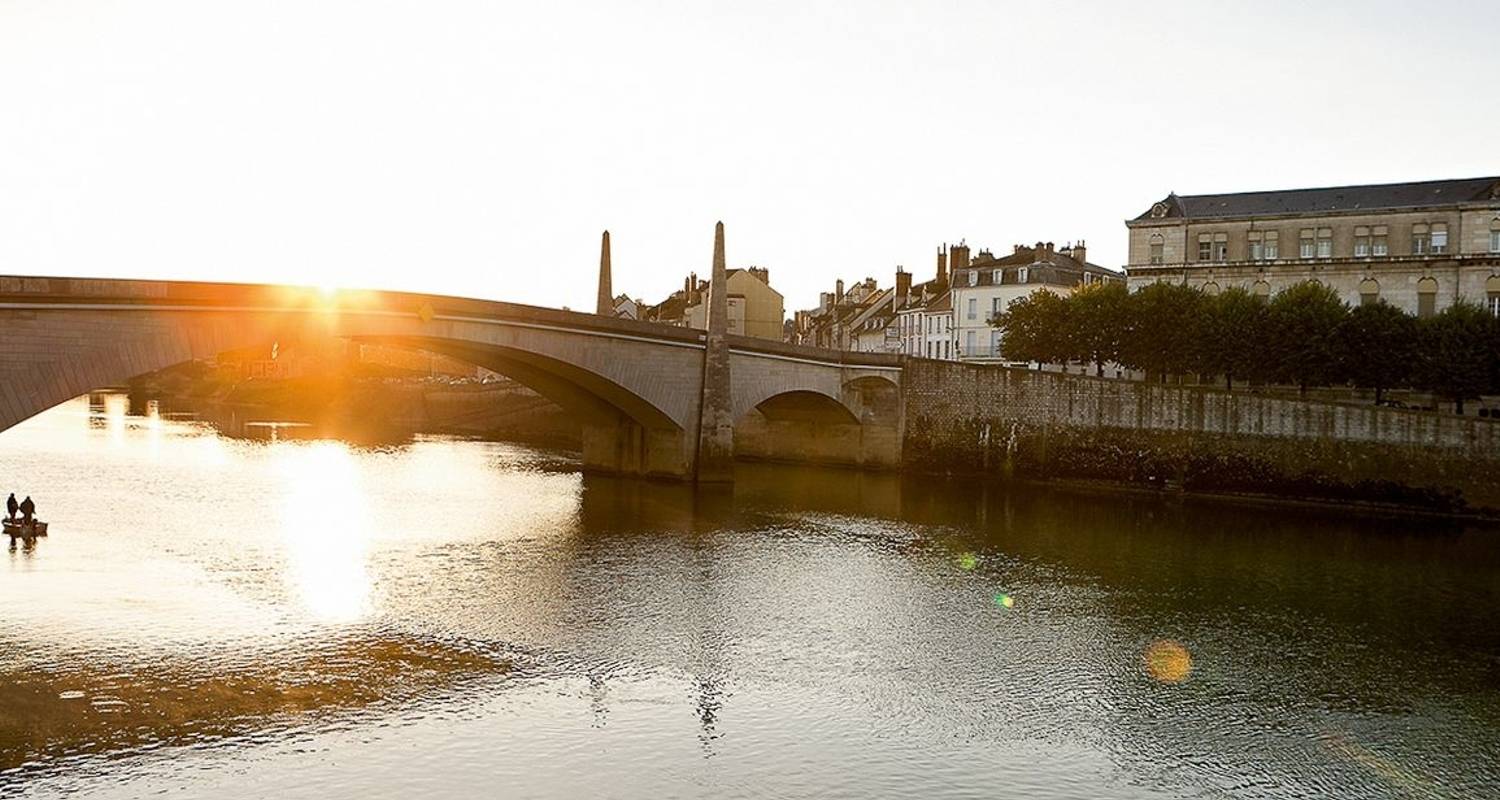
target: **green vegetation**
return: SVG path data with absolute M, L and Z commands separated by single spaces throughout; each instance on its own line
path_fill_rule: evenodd
M 1003 331 L 1002 355 L 1016 361 L 1093 364 L 1098 375 L 1106 362 L 1145 372 L 1153 379 L 1189 374 L 1224 378 L 1230 391 L 1238 381 L 1290 384 L 1300 387 L 1353 385 L 1374 390 L 1377 404 L 1388 389 L 1402 387 L 1423 389 L 1453 401 L 1461 414 L 1465 399 L 1500 391 L 1500 321 L 1472 303 L 1461 302 L 1430 318 L 1420 319 L 1382 302 L 1350 309 L 1331 288 L 1312 280 L 1293 285 L 1268 300 L 1235 287 L 1213 296 L 1181 285 L 1158 283 L 1129 294 L 1120 286 L 1087 287 L 1066 298 L 1041 289 L 1012 303 L 993 323 Z

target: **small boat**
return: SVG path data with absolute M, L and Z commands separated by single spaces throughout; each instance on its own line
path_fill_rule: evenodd
M 40 536 L 47 536 L 48 523 L 38 520 L 33 520 L 29 524 L 18 518 L 7 518 L 0 521 L 0 526 L 3 526 L 3 533 L 10 536 L 12 540 L 19 538 L 32 538 Z

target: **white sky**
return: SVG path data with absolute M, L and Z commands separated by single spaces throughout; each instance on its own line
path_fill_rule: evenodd
M 0 0 L 0 273 L 185 278 L 403 288 L 591 309 L 600 230 L 612 230 L 615 290 L 657 302 L 691 270 L 708 273 L 714 220 L 725 220 L 730 266 L 765 265 L 790 310 L 815 305 L 817 292 L 870 274 L 888 285 L 897 263 L 929 278 L 937 245 L 952 240 L 1006 252 L 1016 242 L 1088 240 L 1091 261 L 1121 266 L 1126 242 L 1124 222 L 1164 195 L 1500 174 L 1500 2 L 1161 3 L 989 2 L 407 2 L 372 0 L 225 3 L 205 0 Z

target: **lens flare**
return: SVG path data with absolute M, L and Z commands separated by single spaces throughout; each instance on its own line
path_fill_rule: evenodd
M 1144 666 L 1148 674 L 1159 682 L 1173 684 L 1181 683 L 1188 678 L 1192 668 L 1192 661 L 1189 651 L 1180 643 L 1169 640 L 1157 640 L 1147 647 L 1143 655 Z
M 1013 597 L 1005 593 L 997 593 L 995 596 L 994 601 L 997 606 L 1005 608 L 1012 608 L 1015 602 Z
M 968 571 L 972 571 L 978 566 L 978 558 L 973 552 L 964 552 L 959 555 L 957 561 L 959 568 Z

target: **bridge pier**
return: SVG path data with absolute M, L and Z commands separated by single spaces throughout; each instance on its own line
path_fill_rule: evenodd
M 685 448 L 685 438 L 681 431 L 650 429 L 626 419 L 613 424 L 585 423 L 581 429 L 583 467 L 585 471 L 628 476 L 670 478 L 680 480 L 692 479 L 689 454 Z

